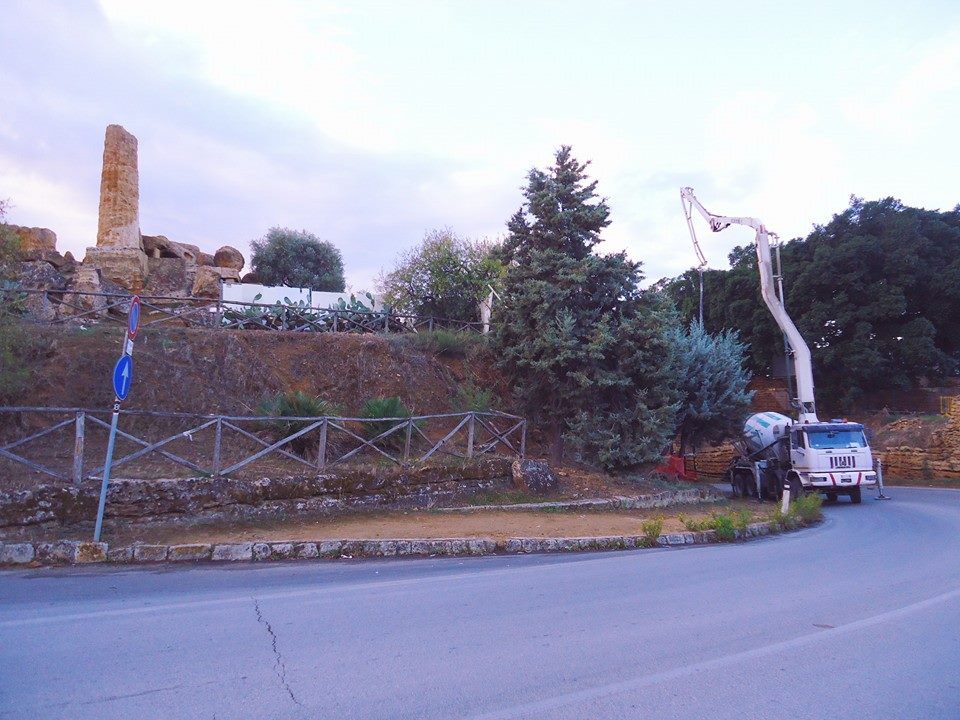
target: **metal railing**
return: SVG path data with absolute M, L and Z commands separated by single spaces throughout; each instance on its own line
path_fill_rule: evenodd
M 501 412 L 468 412 L 393 418 L 240 416 L 122 410 L 120 419 L 149 425 L 154 437 L 144 437 L 146 430 L 119 429 L 117 441 L 126 447 L 114 457 L 111 468 L 131 467 L 150 456 L 161 463 L 138 469 L 138 476 L 169 477 L 170 464 L 199 476 L 228 477 L 270 456 L 281 460 L 280 473 L 305 466 L 312 472 L 322 472 L 333 466 L 359 460 L 361 456 L 404 466 L 442 456 L 468 460 L 485 455 L 504 454 L 523 458 L 526 452 L 526 419 Z M 76 484 L 103 475 L 103 465 L 87 465 L 87 456 L 103 457 L 102 447 L 91 448 L 91 430 L 102 430 L 99 445 L 105 446 L 111 410 L 50 407 L 0 407 L 0 459 L 24 466 L 41 475 Z M 187 424 L 187 428 L 169 433 L 170 424 Z M 53 422 L 42 418 L 54 414 Z
M 247 329 L 304 332 L 409 333 L 444 329 L 459 332 L 482 332 L 491 325 L 479 322 L 387 311 L 362 310 L 346 308 L 320 308 L 299 304 L 264 303 L 233 301 L 219 299 L 154 295 L 141 295 L 142 327 L 174 322 L 186 326 L 219 329 Z M 59 325 L 85 320 L 116 322 L 125 325 L 131 294 L 80 292 L 65 290 L 9 288 L 0 292 L 0 302 L 11 303 L 19 296 L 32 297 L 39 312 L 27 314 L 27 319 L 44 324 Z

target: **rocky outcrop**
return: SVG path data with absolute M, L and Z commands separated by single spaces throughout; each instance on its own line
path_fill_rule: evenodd
M 198 246 L 172 241 L 162 235 L 152 236 L 142 235 L 143 249 L 150 258 L 171 258 L 182 259 L 188 264 L 200 264 L 199 259 L 201 255 L 201 251 Z
M 192 287 L 191 294 L 194 297 L 219 298 L 221 291 L 221 277 L 216 268 L 201 266 L 197 268 Z
M 56 243 L 57 239 L 56 235 L 52 230 L 45 228 L 7 225 L 18 236 L 21 254 L 26 260 L 39 259 L 38 255 L 57 252 Z
M 214 264 L 218 267 L 236 270 L 238 273 L 243 269 L 245 262 L 243 257 L 239 250 L 229 246 L 223 246 L 217 250 L 214 256 Z

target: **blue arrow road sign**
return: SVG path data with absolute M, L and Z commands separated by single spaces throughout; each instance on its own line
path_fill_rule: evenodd
M 133 370 L 132 357 L 128 355 L 122 355 L 114 367 L 113 376 L 113 385 L 116 397 L 120 400 L 124 400 L 127 396 L 132 382 Z

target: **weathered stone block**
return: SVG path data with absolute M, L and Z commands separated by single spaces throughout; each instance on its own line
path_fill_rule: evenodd
M 315 558 L 319 556 L 317 544 L 312 542 L 300 542 L 295 544 L 295 548 L 294 553 L 297 558 L 302 558 L 306 559 Z
M 36 559 L 43 563 L 71 563 L 75 555 L 75 541 L 59 541 L 55 542 L 45 542 L 35 544 Z
M 106 543 L 98 542 L 80 542 L 74 545 L 74 552 L 72 562 L 79 564 L 106 562 L 108 547 Z
M 183 544 L 170 546 L 167 557 L 169 561 L 195 561 L 210 560 L 212 552 L 212 546 L 209 544 Z
M 269 559 L 272 553 L 271 546 L 267 543 L 254 543 L 252 547 L 252 556 L 253 560 L 258 561 Z
M 294 556 L 294 544 L 291 542 L 283 542 L 279 543 L 270 543 L 270 550 L 271 552 L 270 557 L 272 559 L 288 559 Z
M 107 552 L 107 561 L 114 563 L 128 563 L 133 560 L 134 552 L 134 547 L 131 546 L 110 547 Z
M 221 294 L 221 276 L 215 267 L 198 266 L 191 291 L 192 297 L 213 298 L 219 298 Z
M 252 559 L 252 551 L 253 543 L 246 542 L 244 543 L 218 544 L 213 547 L 211 559 L 215 561 L 248 561 Z
M 317 547 L 319 556 L 326 558 L 335 558 L 340 556 L 342 549 L 342 542 L 338 540 L 325 540 L 317 544 Z
M 33 561 L 36 554 L 33 544 L 29 543 L 0 544 L 0 565 L 7 564 L 26 564 Z
M 556 489 L 558 485 L 558 478 L 545 462 L 527 459 L 523 460 L 518 459 L 512 462 L 512 475 L 515 487 L 522 490 L 533 493 L 541 493 Z
M 167 558 L 169 549 L 167 545 L 138 545 L 133 546 L 133 559 L 137 562 L 164 562 Z
M 147 256 L 138 248 L 109 247 L 105 248 L 87 248 L 83 265 L 100 271 L 100 277 L 132 292 L 141 292 L 144 288 L 148 272 L 148 263 Z

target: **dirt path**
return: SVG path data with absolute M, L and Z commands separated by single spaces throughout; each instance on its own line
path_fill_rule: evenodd
M 768 520 L 774 506 L 746 501 L 733 501 L 729 503 L 679 506 L 667 510 L 616 510 L 545 512 L 521 511 L 484 511 L 464 513 L 417 512 L 395 512 L 333 517 L 301 517 L 284 521 L 235 522 L 230 524 L 182 526 L 170 524 L 132 524 L 119 529 L 105 529 L 104 540 L 112 544 L 153 543 L 161 544 L 299 541 L 331 539 L 428 539 L 441 538 L 580 537 L 643 534 L 643 522 L 659 517 L 663 520 L 662 532 L 680 532 L 688 529 L 684 521 L 707 519 L 713 513 L 724 513 L 732 516 L 742 510 L 749 511 L 753 521 Z M 38 536 L 37 529 L 7 534 L 6 541 L 52 539 L 89 539 L 90 529 L 84 526 L 56 531 L 56 538 Z

